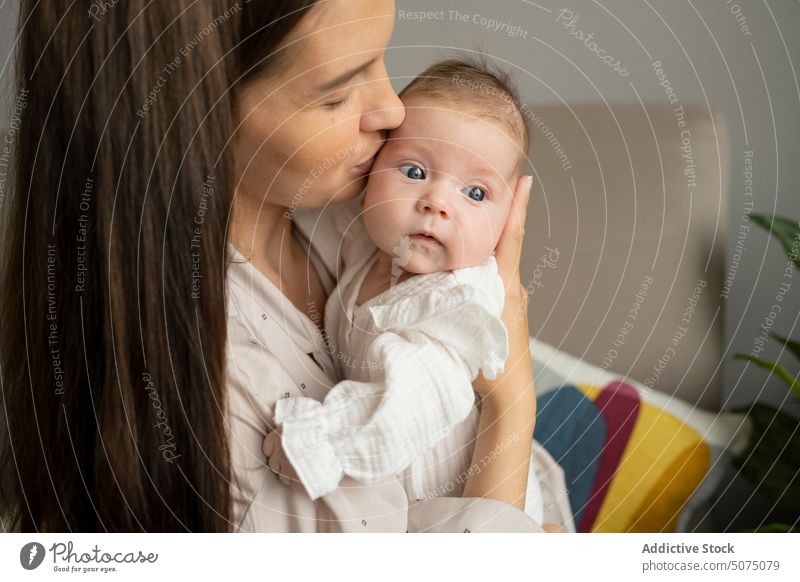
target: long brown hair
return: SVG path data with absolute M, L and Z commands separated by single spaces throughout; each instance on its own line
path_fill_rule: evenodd
M 277 67 L 287 51 L 276 51 L 313 1 L 171 0 L 167 2 L 100 0 L 22 0 L 16 65 L 17 87 L 10 131 L 14 175 L 5 196 L 0 309 L 0 375 L 4 424 L 0 462 L 0 527 L 10 531 L 229 531 L 231 473 L 225 421 L 225 275 L 226 227 L 234 180 L 230 143 L 236 119 L 235 88 Z

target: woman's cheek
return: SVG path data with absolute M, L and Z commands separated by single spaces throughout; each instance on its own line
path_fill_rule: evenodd
M 330 128 L 319 135 L 324 145 L 324 154 L 320 158 L 331 160 L 341 167 L 351 168 L 366 157 L 368 150 L 366 144 L 359 142 L 359 132 L 358 117 L 350 113 L 340 117 L 336 116 L 325 124 L 324 122 L 317 126 Z

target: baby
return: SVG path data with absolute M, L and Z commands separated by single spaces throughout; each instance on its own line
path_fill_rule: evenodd
M 511 209 L 513 193 L 528 151 L 529 131 L 515 90 L 505 78 L 479 65 L 450 59 L 431 66 L 400 93 L 407 113 L 403 125 L 392 131 L 375 160 L 365 192 L 355 200 L 328 210 L 343 239 L 340 254 L 343 270 L 326 306 L 325 328 L 340 376 L 347 379 L 330 390 L 322 403 L 310 398 L 285 398 L 276 403 L 275 423 L 281 426 L 265 440 L 264 454 L 275 455 L 280 447 L 312 500 L 335 489 L 344 474 L 368 484 L 397 474 L 411 501 L 436 496 L 460 496 L 469 473 L 479 414 L 472 382 L 480 371 L 489 380 L 502 371 L 508 354 L 508 335 L 501 319 L 505 292 L 493 254 Z M 531 467 L 525 509 L 535 521 L 542 523 L 541 491 Z

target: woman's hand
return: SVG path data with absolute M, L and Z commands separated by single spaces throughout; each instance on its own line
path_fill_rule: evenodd
M 528 335 L 527 314 L 528 295 L 520 282 L 519 268 L 527 207 L 533 178 L 526 176 L 519 179 L 516 186 L 510 215 L 496 249 L 496 258 L 500 274 L 505 284 L 506 295 L 502 319 L 509 333 L 509 355 L 504 372 L 491 382 L 479 375 L 473 385 L 481 397 L 481 413 L 469 477 L 465 486 L 464 497 L 486 497 L 506 502 L 520 509 L 524 508 L 536 410 L 536 402 Z
M 502 318 L 509 334 L 509 357 L 506 363 L 504 374 L 494 381 L 489 381 L 479 375 L 474 384 L 475 390 L 484 398 L 491 398 L 500 402 L 514 401 L 528 392 L 528 397 L 534 396 L 530 360 L 527 309 L 529 297 L 524 287 L 521 283 L 519 266 L 521 257 L 527 209 L 533 177 L 524 176 L 519 178 L 515 190 L 510 214 L 497 246 L 495 254 L 499 272 L 505 287 L 505 299 Z M 505 382 L 501 379 L 519 366 L 531 370 L 530 382 Z M 519 378 L 525 381 L 525 372 L 520 370 Z

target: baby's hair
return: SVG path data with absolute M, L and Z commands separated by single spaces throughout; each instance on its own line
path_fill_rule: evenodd
M 484 57 L 481 60 L 461 57 L 442 60 L 430 66 L 408 84 L 399 94 L 400 99 L 417 95 L 450 104 L 458 105 L 462 110 L 481 118 L 496 122 L 510 133 L 517 141 L 521 151 L 517 170 L 522 171 L 528 152 L 530 143 L 530 132 L 528 119 L 524 110 L 528 108 L 522 104 L 515 84 L 509 74 L 488 64 Z

